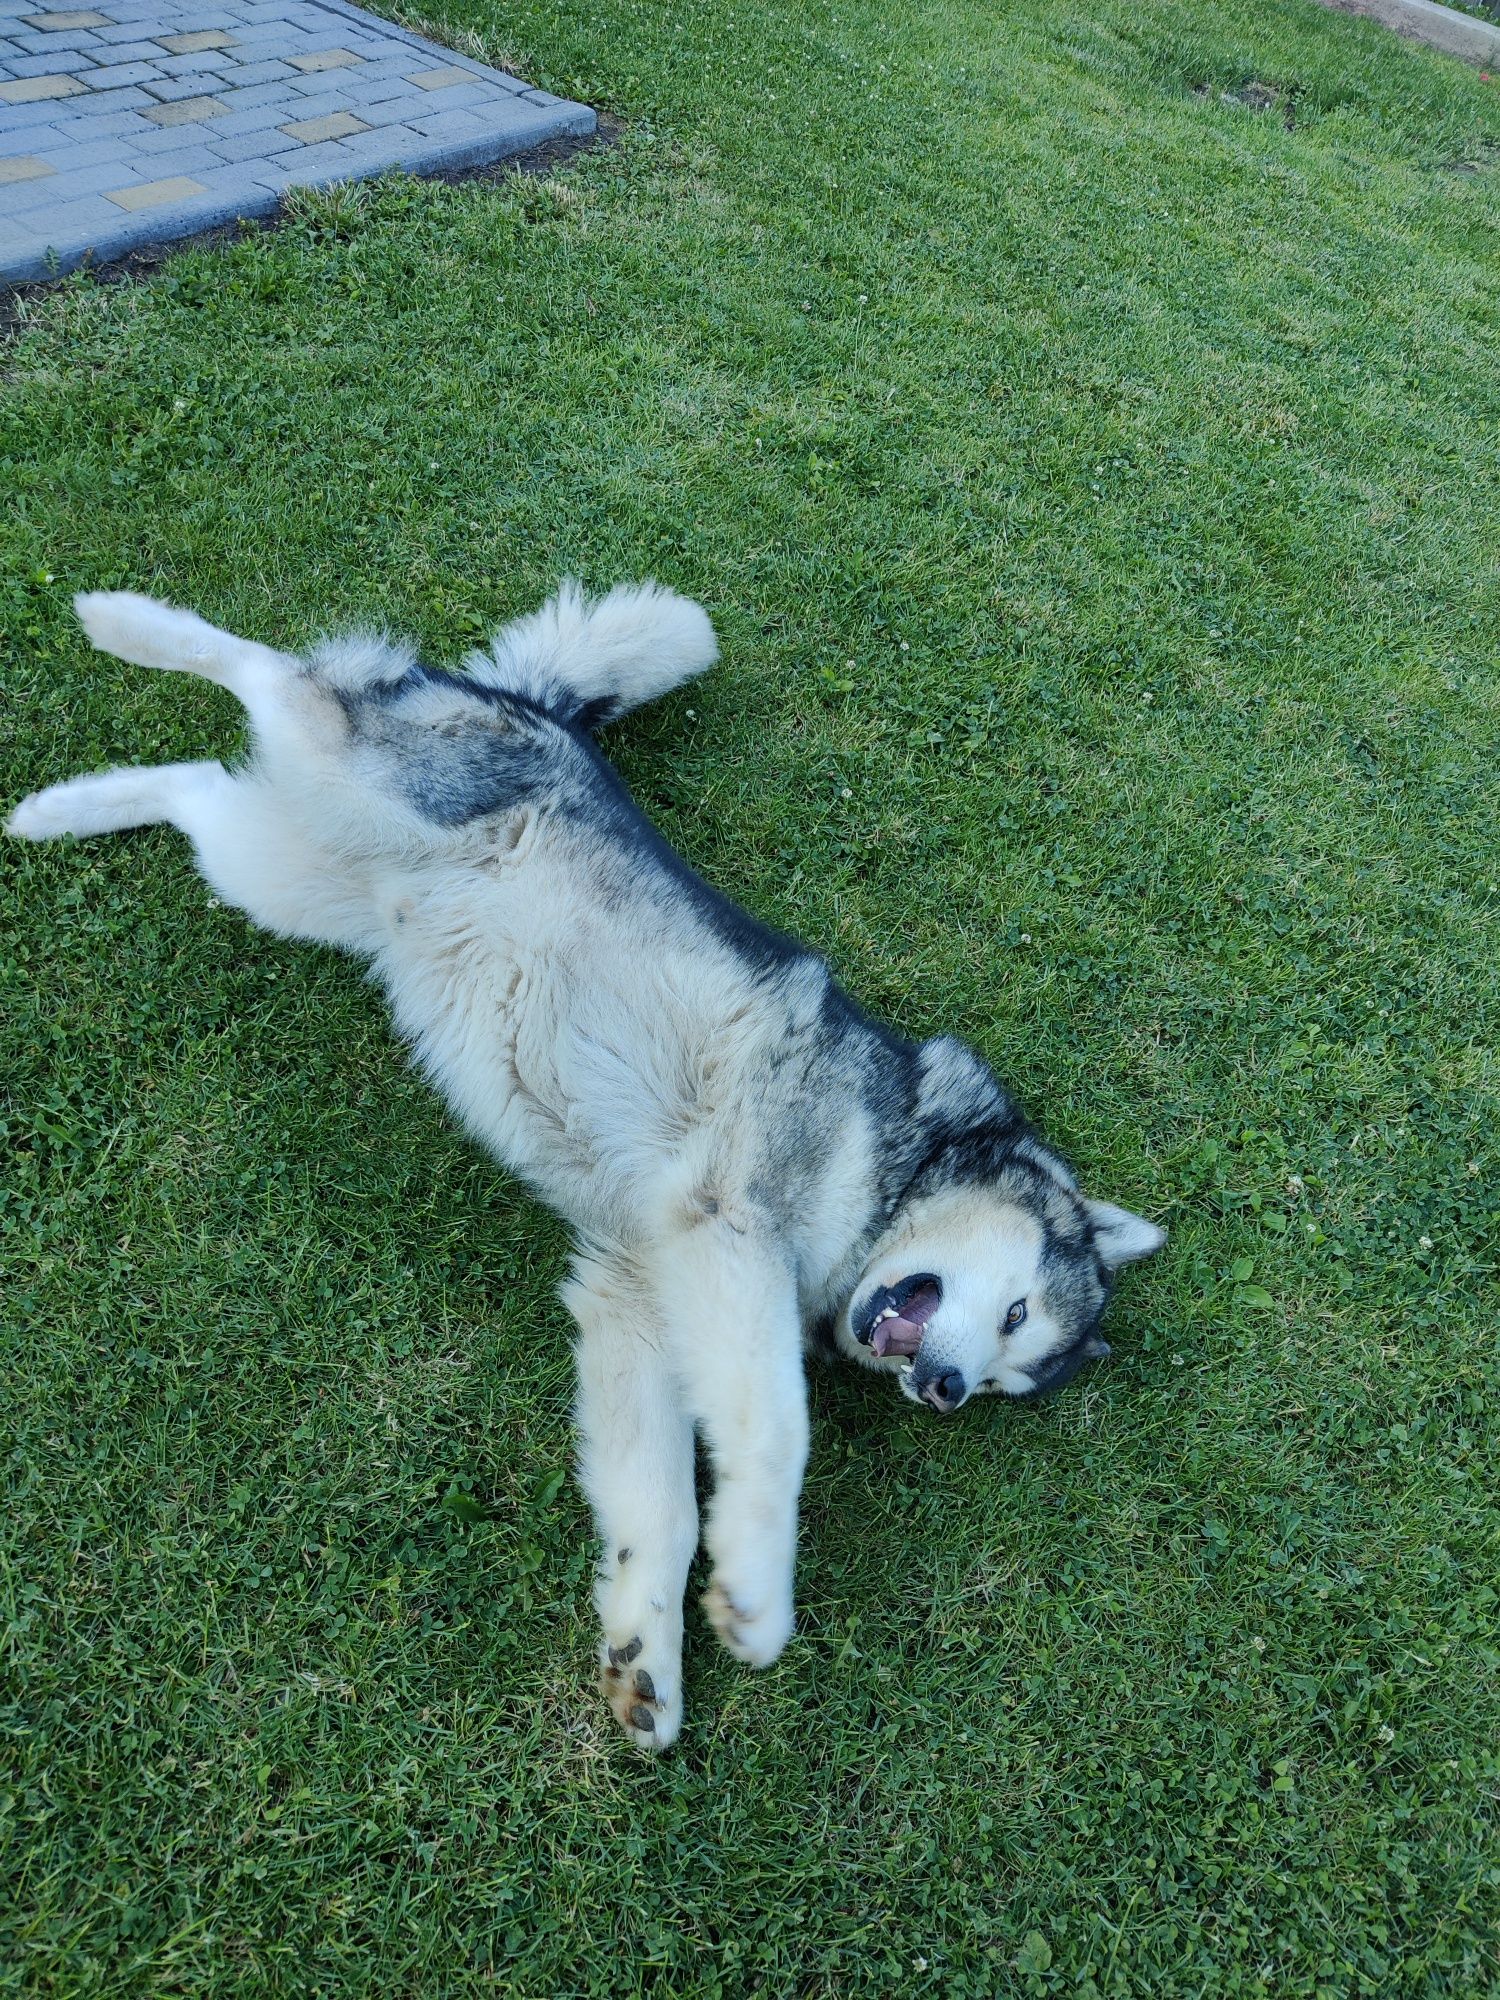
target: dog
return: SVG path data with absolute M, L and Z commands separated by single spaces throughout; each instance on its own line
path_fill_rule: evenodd
M 33 841 L 169 822 L 186 833 L 213 892 L 268 931 L 339 947 L 370 963 L 416 1061 L 470 1132 L 571 1225 L 576 1245 L 563 1297 L 576 1323 L 581 1480 L 599 1526 L 600 1679 L 617 1720 L 636 1747 L 663 1750 L 682 1724 L 683 1592 L 699 1541 L 694 1433 L 703 1436 L 715 1480 L 703 1536 L 712 1568 L 703 1608 L 727 1650 L 755 1668 L 774 1662 L 792 1633 L 796 1518 L 809 1438 L 803 1352 L 811 1341 L 893 1376 L 906 1396 L 943 1414 L 982 1394 L 1027 1398 L 1056 1390 L 1107 1348 L 1097 1329 L 1119 1269 L 1161 1247 L 1163 1230 L 1114 1203 L 1087 1198 L 978 1056 L 955 1038 L 910 1042 L 862 1014 L 815 954 L 766 927 L 705 884 L 646 821 L 594 741 L 597 730 L 712 665 L 719 647 L 702 607 L 648 582 L 588 602 L 572 583 L 453 670 L 424 667 L 410 648 L 370 635 L 322 643 L 302 658 L 230 635 L 190 613 L 129 593 L 82 594 L 75 607 L 93 646 L 131 663 L 203 676 L 234 692 L 248 713 L 253 750 L 239 770 L 214 760 L 112 770 L 47 787 L 15 808 L 8 831 Z

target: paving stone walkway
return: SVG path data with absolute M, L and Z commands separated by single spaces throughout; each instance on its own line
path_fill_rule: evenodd
M 482 164 L 595 128 L 595 113 L 432 43 L 341 0 L 212 0 L 206 5 L 175 5 L 172 0 L 102 0 L 90 8 L 39 9 L 33 0 L 0 0 L 0 283 L 41 279 L 233 220 L 272 212 L 285 188 L 370 176 L 396 166 L 419 172 Z

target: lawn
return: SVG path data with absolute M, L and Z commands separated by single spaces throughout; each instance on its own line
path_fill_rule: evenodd
M 980 1045 L 1095 1191 L 1166 1221 L 1170 1246 L 1120 1287 L 1109 1367 L 1039 1410 L 983 1402 L 945 1423 L 855 1373 L 816 1371 L 797 1640 L 764 1676 L 735 1667 L 690 1620 L 687 1727 L 675 1754 L 639 1761 L 593 1691 L 590 1525 L 571 1478 L 563 1231 L 462 1139 L 392 1046 L 377 996 L 336 956 L 265 939 L 213 903 L 172 833 L 3 853 L 5 1503 L 1 1531 L 0 1994 L 57 1996 L 835 1996 L 1475 1996 L 1500 1992 L 1495 1444 L 1500 811 L 1496 604 L 1500 413 L 1500 85 L 1305 0 L 945 0 L 882 10 L 857 0 L 423 0 L 449 33 L 618 118 L 621 138 L 544 181 L 401 184 L 302 202 L 281 230 L 178 256 L 145 283 L 65 283 L 0 348 L 3 802 L 79 768 L 232 751 L 239 715 L 215 689 L 90 657 L 67 608 L 74 588 L 131 585 L 283 643 L 373 614 L 447 659 L 573 571 L 595 586 L 651 572 L 708 604 L 725 645 L 717 672 L 614 732 L 610 747 L 654 818 L 705 872 L 768 920 L 818 943 L 859 997 L 915 1035 L 950 1028 Z

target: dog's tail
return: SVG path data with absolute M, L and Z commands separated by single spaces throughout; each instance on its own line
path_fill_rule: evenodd
M 540 610 L 501 629 L 487 653 L 471 654 L 465 664 L 474 677 L 491 686 L 530 696 L 590 729 L 600 727 L 710 667 L 719 655 L 713 627 L 701 606 L 652 582 L 618 586 L 602 599 L 589 603 L 576 583 L 568 580 Z

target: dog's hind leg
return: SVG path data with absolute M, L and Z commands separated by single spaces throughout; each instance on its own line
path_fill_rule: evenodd
M 580 1256 L 562 1294 L 580 1329 L 577 1352 L 580 1477 L 604 1543 L 595 1597 L 603 1628 L 600 1650 L 601 1684 L 619 1723 L 636 1746 L 654 1752 L 673 1742 L 682 1718 L 681 1663 L 684 1589 L 698 1538 L 692 1425 L 668 1362 L 657 1345 L 660 1315 L 634 1272 Z
M 296 658 L 214 627 L 195 614 L 130 592 L 91 592 L 75 596 L 74 609 L 94 647 L 129 662 L 159 670 L 184 672 L 204 677 L 229 689 L 250 709 L 298 664 Z
M 30 840 L 42 841 L 70 834 L 80 838 L 165 822 L 180 824 L 198 800 L 215 791 L 228 774 L 216 759 L 155 766 L 126 767 L 75 777 L 30 795 L 16 807 L 7 824 L 8 832 Z
M 705 1537 L 714 1570 L 703 1605 L 723 1644 L 738 1658 L 758 1668 L 774 1661 L 792 1633 L 798 1503 L 808 1448 L 808 1418 L 800 1320 L 793 1276 L 772 1248 L 720 1218 L 704 1222 L 673 1241 L 668 1254 L 671 1282 L 661 1282 L 663 1295 L 674 1300 L 672 1356 L 682 1374 L 690 1407 L 705 1436 L 716 1477 Z
M 6 823 L 9 833 L 40 842 L 70 834 L 80 838 L 159 823 L 172 823 L 191 839 L 199 869 L 218 896 L 270 931 L 359 950 L 369 947 L 373 905 L 368 884 L 289 817 L 283 802 L 252 774 L 232 775 L 217 759 L 157 766 L 122 767 L 61 782 L 23 799 Z

